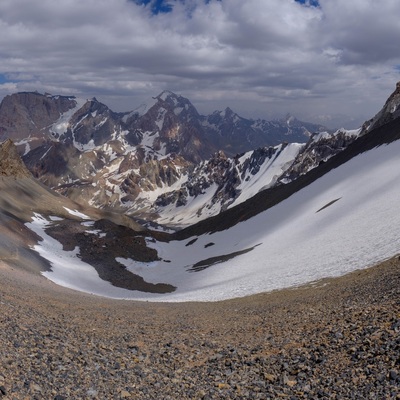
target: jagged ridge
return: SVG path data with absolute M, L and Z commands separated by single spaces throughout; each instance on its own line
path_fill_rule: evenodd
M 24 160 L 33 174 L 46 184 L 73 199 L 98 207 L 117 210 L 143 218 L 180 226 L 198 221 L 228 209 L 270 187 L 292 182 L 342 151 L 360 135 L 360 130 L 329 132 L 311 134 L 303 124 L 289 116 L 286 121 L 284 137 L 311 136 L 305 145 L 283 145 L 264 147 L 231 157 L 222 151 L 211 153 L 217 148 L 224 146 L 225 141 L 229 141 L 231 150 L 262 139 L 261 127 L 272 124 L 282 130 L 283 124 L 247 120 L 240 117 L 228 108 L 223 112 L 216 112 L 208 117 L 200 116 L 188 99 L 167 91 L 150 100 L 148 105 L 130 113 L 114 113 L 94 98 L 86 101 L 74 98 L 26 93 L 10 96 L 4 99 L 0 107 L 0 122 L 5 120 L 4 115 L 9 116 L 10 104 L 16 104 L 25 113 L 19 112 L 33 121 L 28 130 L 29 135 L 17 143 L 24 152 Z M 399 86 L 371 125 L 379 126 L 397 117 Z M 42 135 L 42 144 L 30 149 L 32 137 L 36 144 L 39 136 L 32 126 L 36 126 Z M 13 124 L 8 120 L 8 125 L 2 129 L 4 133 Z M 239 145 L 235 146 L 235 140 L 246 137 Z M 39 118 L 47 109 L 47 117 Z M 296 135 L 288 136 L 296 128 Z M 30 101 L 35 105 L 33 113 Z M 364 125 L 361 135 L 366 133 Z

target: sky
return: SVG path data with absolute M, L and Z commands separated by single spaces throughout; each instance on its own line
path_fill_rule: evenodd
M 20 91 L 34 91 L 88 98 L 95 97 L 115 111 L 129 111 L 165 90 L 170 90 L 189 99 L 201 114 L 206 114 L 230 107 L 241 116 L 249 118 L 275 118 L 290 113 L 301 119 L 353 128 L 378 112 L 400 79 L 400 25 L 398 21 L 400 2 L 395 0 L 129 0 L 0 0 L 0 97 Z

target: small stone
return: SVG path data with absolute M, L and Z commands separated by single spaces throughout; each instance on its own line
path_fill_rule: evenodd
M 88 397 L 96 397 L 98 393 L 97 390 L 96 390 L 92 388 L 90 389 L 86 392 L 86 393 Z
M 295 380 L 288 380 L 286 383 L 287 386 L 292 387 L 296 385 L 297 383 L 297 381 Z
M 267 374 L 264 374 L 265 379 L 270 382 L 274 382 L 276 380 L 276 376 L 275 375 L 266 373 Z
M 4 386 L 0 386 L 0 395 L 3 396 L 7 395 L 7 392 Z
M 229 385 L 225 383 L 218 383 L 217 387 L 219 388 L 217 389 L 228 389 L 229 387 Z
M 394 381 L 398 378 L 398 374 L 397 371 L 393 370 L 390 370 L 389 375 L 389 379 Z
M 32 383 L 30 386 L 31 389 L 36 392 L 42 392 L 42 388 L 37 384 L 36 383 Z
M 122 390 L 120 393 L 120 398 L 123 399 L 131 397 L 131 396 L 130 392 L 126 391 L 127 390 Z
M 297 383 L 297 381 L 292 379 L 285 374 L 283 376 L 283 383 L 288 386 L 291 387 L 295 386 Z

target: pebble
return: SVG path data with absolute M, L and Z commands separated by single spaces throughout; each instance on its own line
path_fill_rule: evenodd
M 0 274 L 2 302 L 0 317 L 0 398 L 16 400 L 52 399 L 56 400 L 77 399 L 197 399 L 329 399 L 400 399 L 399 354 L 400 339 L 399 334 L 400 306 L 398 266 L 359 282 L 355 279 L 315 289 L 291 291 L 273 295 L 213 304 L 156 304 L 112 301 L 74 294 L 68 291 L 53 298 L 47 292 L 13 286 Z M 29 302 L 23 295 L 29 292 Z

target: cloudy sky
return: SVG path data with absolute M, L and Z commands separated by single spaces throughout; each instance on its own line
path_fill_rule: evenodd
M 400 78 L 400 0 L 139 0 L 0 0 L 0 97 L 19 91 L 30 90 L 90 98 L 94 96 L 116 111 L 131 111 L 148 98 L 167 89 L 188 98 L 203 115 L 229 106 L 242 116 L 256 118 L 280 117 L 289 112 L 301 118 L 311 120 L 333 116 L 334 123 L 350 124 L 342 115 L 354 117 L 357 122 L 370 118 L 380 109 Z

